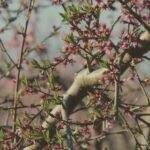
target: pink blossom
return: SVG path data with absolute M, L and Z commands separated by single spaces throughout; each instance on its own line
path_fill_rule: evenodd
M 63 1 L 61 0 L 52 0 L 52 3 L 57 5 L 61 3 Z

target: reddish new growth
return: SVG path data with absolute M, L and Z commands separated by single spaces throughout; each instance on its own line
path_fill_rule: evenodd
M 59 121 L 58 123 L 57 121 L 56 127 L 58 130 L 63 129 L 64 129 L 65 125 L 64 121 Z
M 52 0 L 52 3 L 56 5 L 60 4 L 62 1 L 63 0 Z
M 0 0 L 0 7 L 5 8 L 9 7 L 8 6 L 8 2 L 7 4 L 6 0 Z
M 81 132 L 82 136 L 86 137 L 84 138 L 88 138 L 92 135 L 91 134 L 90 130 L 88 126 L 85 126 L 81 128 Z

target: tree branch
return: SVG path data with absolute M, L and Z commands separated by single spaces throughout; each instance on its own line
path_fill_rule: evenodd
M 109 72 L 110 71 L 106 68 L 101 68 L 99 69 L 92 71 L 94 72 L 89 72 L 88 69 L 85 69 L 80 72 L 79 72 L 70 88 L 67 90 L 63 96 L 63 100 L 62 100 L 65 107 L 65 110 L 69 116 L 72 113 L 75 108 L 80 102 L 87 94 L 90 90 L 92 86 L 98 84 L 102 84 L 102 80 L 104 76 L 106 76 Z M 126 69 L 130 66 L 130 61 L 131 63 L 132 59 L 137 57 L 140 58 L 147 52 L 150 50 L 150 33 L 147 31 L 146 31 L 142 33 L 139 38 L 140 40 L 137 46 L 134 46 L 129 49 L 124 53 L 123 53 L 118 57 L 120 58 L 116 58 L 116 63 L 118 66 L 120 70 L 120 75 L 122 75 Z M 50 127 L 54 126 L 57 120 L 53 117 L 52 116 L 48 116 L 46 120 L 43 122 L 42 127 L 49 130 L 55 130 L 51 128 Z M 61 105 L 57 105 L 51 112 L 52 115 L 54 115 L 58 112 L 61 112 L 62 109 L 64 109 Z M 25 148 L 24 150 L 35 150 L 39 148 L 37 146 L 36 149 L 34 144 L 30 146 Z

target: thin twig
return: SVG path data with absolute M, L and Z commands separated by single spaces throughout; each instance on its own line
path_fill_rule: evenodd
M 116 120 L 118 116 L 119 106 L 119 102 L 120 104 L 119 100 L 120 86 L 119 88 L 120 84 L 120 74 L 118 74 L 115 81 L 115 87 L 114 100 L 114 104 L 113 108 L 114 114 L 114 120 Z
M 21 49 L 19 60 L 17 67 L 16 83 L 15 91 L 14 100 L 14 109 L 13 124 L 13 130 L 14 134 L 16 130 L 16 123 L 17 115 L 17 111 L 16 106 L 17 108 L 18 94 L 19 90 L 20 78 L 21 68 L 23 57 L 23 53 L 25 45 L 26 37 L 27 34 L 27 30 L 31 14 L 34 3 L 35 0 L 30 0 L 30 3 L 28 9 L 28 14 L 27 19 L 25 25 L 25 27 L 23 35 L 23 39 Z M 15 146 L 16 141 L 16 137 L 14 137 L 13 142 Z
M 15 67 L 16 65 L 16 64 L 12 58 L 7 51 L 1 39 L 0 38 L 0 43 L 3 53 L 4 51 L 11 62 L 12 62 Z
M 132 14 L 143 26 L 146 30 L 150 32 L 150 26 L 145 23 L 138 14 L 131 9 L 126 3 L 127 2 L 125 2 L 121 0 L 118 1 L 123 5 L 125 5 L 130 14 Z
M 0 110 L 6 111 L 11 110 L 18 109 L 16 110 L 20 109 L 29 108 L 34 108 L 42 106 L 39 104 L 37 105 L 31 106 L 33 105 L 27 106 L 20 106 L 13 108 L 15 107 L 5 107 L 7 108 L 3 107 L 0 107 Z
M 121 16 L 117 17 L 117 18 L 111 27 L 108 37 L 109 38 L 115 26 L 118 22 L 120 20 Z
M 12 75 L 8 75 L 9 72 L 13 70 L 16 66 L 17 65 L 14 65 L 12 66 L 8 69 L 6 73 L 4 71 L 0 71 L 0 73 L 2 73 L 1 77 L 0 75 L 0 79 L 1 81 L 4 77 L 8 77 L 12 79 L 14 77 Z
M 142 82 L 142 80 L 141 80 L 139 75 L 136 69 L 134 69 L 135 72 L 140 85 L 142 91 L 148 102 L 148 105 L 150 105 L 150 100 L 143 85 Z
M 150 58 L 146 56 L 143 56 L 143 58 L 149 61 L 150 61 Z
M 128 123 L 124 117 L 121 112 L 119 113 L 127 128 L 130 132 L 134 139 L 136 143 L 136 146 L 139 147 L 140 150 L 143 150 L 140 143 L 138 141 L 136 135 L 133 130 Z
M 91 92 L 91 86 L 99 84 L 102 84 L 102 80 L 104 77 L 105 76 L 110 73 L 108 69 L 104 67 L 104 68 L 94 70 L 93 72 L 89 73 L 88 69 L 85 69 L 79 72 L 76 77 L 74 81 L 68 90 L 64 93 L 62 101 L 66 103 L 65 107 L 68 114 L 69 115 L 72 113 L 75 108 L 87 94 L 90 89 Z M 129 68 L 132 58 L 136 57 L 135 53 L 129 53 L 130 48 L 126 53 L 120 56 L 119 59 L 121 62 L 121 66 L 117 64 L 119 68 L 119 74 L 122 75 L 127 68 Z M 49 115 L 45 120 L 42 125 L 43 128 L 51 130 L 53 129 L 48 127 L 50 126 L 48 125 L 56 125 L 54 124 L 58 121 L 56 120 L 58 119 L 54 118 L 55 114 L 61 111 L 61 107 L 60 105 L 56 105 L 56 107 L 54 107 Z M 145 54 L 145 53 L 149 51 L 149 48 L 145 47 L 145 44 L 143 44 L 143 41 L 145 41 L 145 39 L 141 39 L 140 48 L 137 44 L 137 47 L 135 47 L 134 52 L 136 49 L 136 53 L 141 52 L 141 56 Z M 127 123 L 128 126 L 126 127 L 131 130 L 131 132 L 137 143 L 140 148 L 141 149 L 142 149 L 136 138 L 136 136 L 133 131 Z M 35 150 L 35 144 L 34 144 L 29 147 L 28 148 L 27 146 L 28 150 L 34 149 Z M 145 32 L 142 34 L 150 34 L 146 32 Z M 149 39 L 146 39 L 146 43 L 148 41 L 149 43 Z M 141 51 L 141 46 L 143 49 L 143 51 Z M 54 136 L 55 133 L 54 132 L 52 136 Z M 118 59 L 116 58 L 117 59 L 116 62 L 118 62 Z
M 138 121 L 139 119 L 140 121 L 144 122 L 141 120 L 140 119 L 139 117 L 136 117 L 135 120 L 137 124 L 138 128 L 140 131 L 139 131 L 141 135 L 142 135 L 145 140 L 147 144 L 148 149 L 150 149 L 150 145 L 148 139 L 146 139 L 146 136 L 145 136 L 141 127 Z M 148 124 L 147 126 L 149 126 Z M 144 123 L 145 125 L 145 122 Z
M 91 138 L 91 139 L 88 140 L 102 139 L 106 137 L 107 136 L 117 134 L 121 134 L 125 132 L 129 132 L 128 131 L 127 129 L 124 129 L 116 131 L 104 132 L 104 133 Z

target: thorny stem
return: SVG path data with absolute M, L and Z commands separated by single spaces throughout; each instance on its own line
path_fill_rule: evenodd
M 17 112 L 17 108 L 18 94 L 19 90 L 20 78 L 21 68 L 23 57 L 23 55 L 25 44 L 27 34 L 27 30 L 30 18 L 34 3 L 35 0 L 30 0 L 30 3 L 28 9 L 28 14 L 27 19 L 25 24 L 25 28 L 23 33 L 22 36 L 23 34 L 23 39 L 21 49 L 19 60 L 18 65 L 17 63 L 17 68 L 16 83 L 15 89 L 14 100 L 14 109 L 13 124 L 13 131 L 14 135 L 16 131 L 16 126 Z M 16 136 L 14 136 L 13 141 L 14 147 L 16 143 Z

